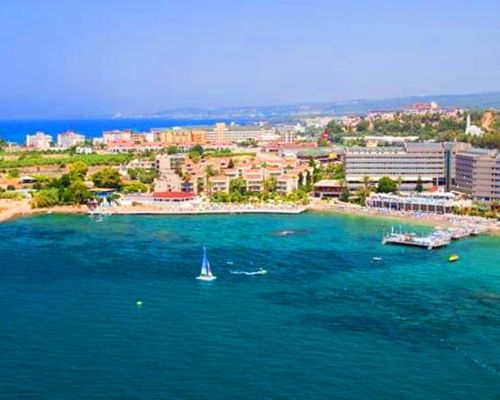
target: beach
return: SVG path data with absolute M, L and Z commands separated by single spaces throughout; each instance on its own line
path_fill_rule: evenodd
M 35 209 L 31 208 L 30 201 L 29 199 L 19 201 L 13 200 L 0 199 L 0 223 L 16 217 L 50 213 L 73 214 L 85 214 L 88 210 L 86 206 L 73 206 L 69 205 Z
M 153 214 L 166 215 L 203 214 L 253 214 L 257 213 L 270 214 L 299 214 L 307 210 L 307 206 L 296 205 L 291 203 L 287 204 L 238 204 L 208 203 L 192 204 L 169 205 L 118 205 L 110 207 L 101 207 L 96 213 L 105 213 L 123 215 L 149 215 Z
M 327 203 L 321 203 L 317 202 L 309 205 L 307 209 L 320 212 L 327 212 L 368 217 L 392 219 L 399 222 L 417 224 L 441 228 L 457 228 L 465 225 L 478 226 L 482 227 L 486 232 L 500 236 L 500 225 L 498 221 L 481 217 L 465 216 L 450 214 L 420 213 L 371 208 L 348 203 L 333 202 Z
M 0 200 L 0 223 L 15 217 L 49 213 L 76 214 L 85 214 L 142 215 L 182 215 L 227 214 L 298 214 L 308 211 L 335 213 L 367 217 L 392 219 L 399 222 L 423 225 L 439 228 L 457 228 L 465 225 L 482 227 L 486 232 L 500 236 L 500 223 L 496 220 L 477 217 L 448 214 L 419 213 L 377 209 L 347 203 L 333 202 L 314 202 L 306 206 L 289 203 L 277 204 L 240 204 L 210 203 L 170 205 L 116 205 L 105 207 L 100 207 L 92 212 L 85 206 L 57 206 L 49 208 L 35 209 L 31 208 L 29 200 L 20 201 L 8 200 Z

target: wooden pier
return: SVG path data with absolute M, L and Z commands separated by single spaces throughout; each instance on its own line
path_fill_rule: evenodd
M 426 236 L 420 236 L 412 232 L 403 232 L 400 227 L 399 232 L 395 232 L 393 227 L 390 233 L 383 236 L 382 244 L 390 244 L 412 246 L 426 248 L 429 250 L 446 246 L 451 243 L 451 235 L 442 231 L 436 231 Z

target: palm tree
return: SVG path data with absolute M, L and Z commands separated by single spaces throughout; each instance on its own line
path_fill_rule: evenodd
M 217 173 L 212 165 L 207 165 L 205 168 L 205 173 L 207 177 L 217 176 Z
M 207 165 L 205 168 L 205 183 L 204 187 L 205 187 L 209 197 L 211 197 L 212 191 L 212 182 L 210 182 L 210 177 L 214 176 L 217 174 L 215 170 L 212 165 Z
M 368 176 L 364 176 L 362 181 L 363 185 L 359 187 L 356 191 L 356 195 L 358 196 L 361 205 L 365 205 L 366 203 L 366 198 L 370 196 L 371 192 L 373 191 L 373 187 L 370 183 L 370 179 Z
M 181 176 L 182 182 L 185 184 L 186 188 L 190 182 L 191 182 L 192 178 L 190 173 L 186 171 L 184 171 Z
M 186 171 L 185 170 L 182 174 L 182 178 L 183 182 L 187 183 L 191 182 L 191 178 L 192 178 L 190 173 Z

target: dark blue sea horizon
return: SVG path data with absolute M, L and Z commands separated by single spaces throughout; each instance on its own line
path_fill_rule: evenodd
M 252 121 L 248 119 L 226 120 L 228 119 L 174 119 L 152 118 L 81 118 L 79 119 L 0 119 L 0 138 L 11 142 L 20 143 L 24 143 L 27 134 L 31 134 L 37 131 L 41 131 L 54 136 L 55 141 L 56 135 L 68 130 L 72 130 L 91 138 L 101 136 L 102 132 L 106 130 L 121 129 L 131 129 L 137 131 L 148 131 L 153 128 L 168 128 L 176 126 L 209 126 L 219 122 L 235 122 L 239 124 L 244 124 Z

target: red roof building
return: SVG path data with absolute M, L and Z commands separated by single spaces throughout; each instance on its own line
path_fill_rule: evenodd
M 141 204 L 147 204 L 151 205 L 156 204 L 168 204 L 189 203 L 193 202 L 199 199 L 194 192 L 157 192 L 150 194 L 133 194 L 127 195 L 122 198 L 122 203 L 127 204 L 132 204 L 136 203 Z
M 152 194 L 151 193 L 150 197 L 160 200 L 180 201 L 192 199 L 196 196 L 194 192 L 157 192 Z

